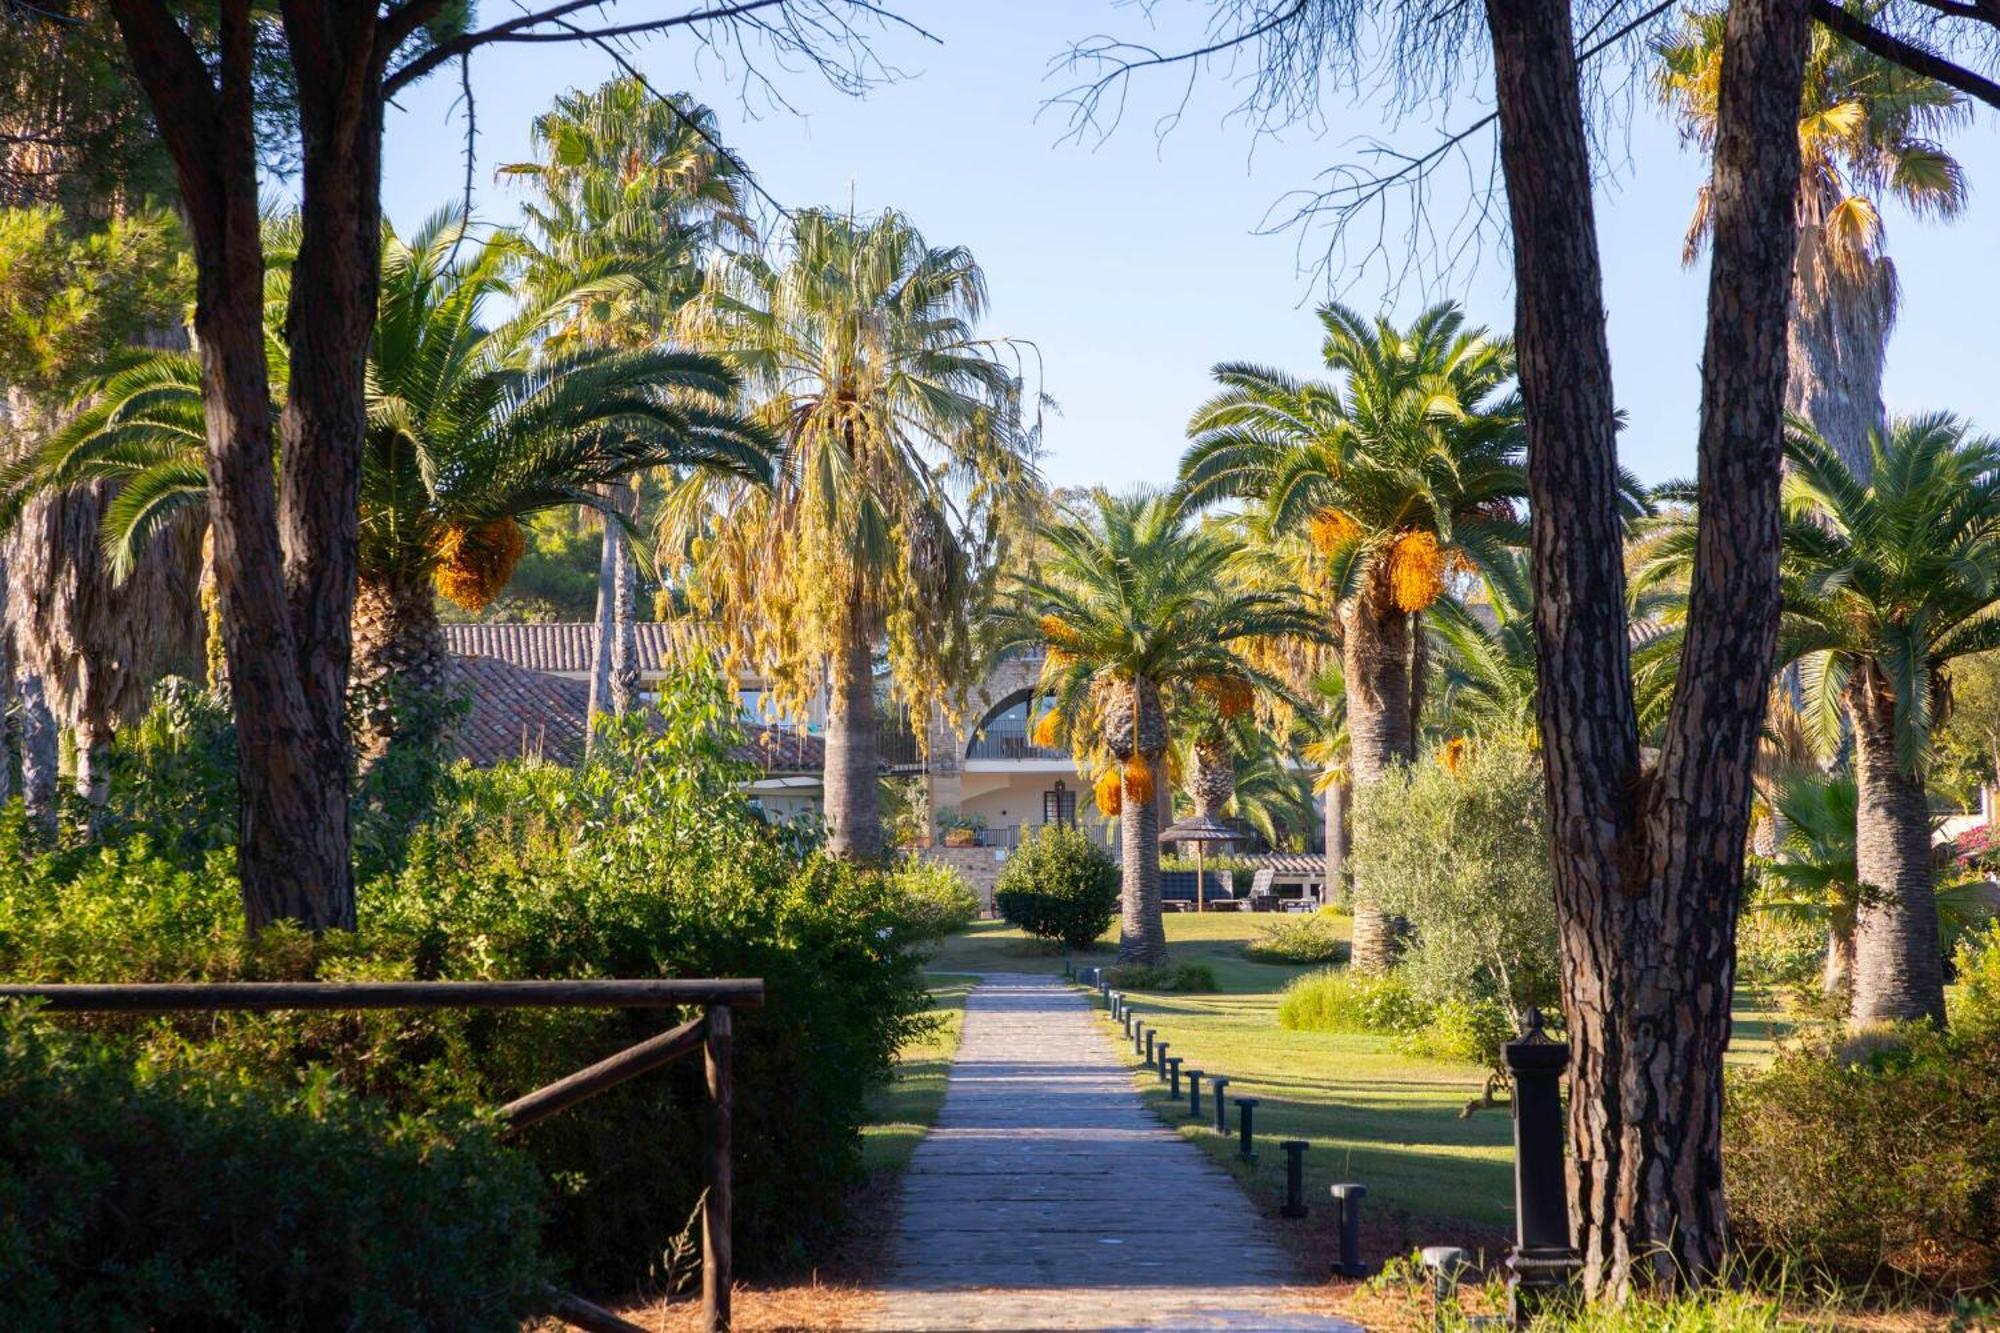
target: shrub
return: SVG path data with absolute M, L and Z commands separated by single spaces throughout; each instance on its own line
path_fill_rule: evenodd
M 887 883 L 915 941 L 932 942 L 966 929 L 978 915 L 980 903 L 975 890 L 954 867 L 913 857 L 896 866 Z
M 1983 931 L 1971 934 L 1961 943 L 1955 957 L 1955 968 L 1959 983 L 1956 993 L 1950 997 L 1950 1020 L 1955 1030 L 1967 1037 L 1985 1037 L 2000 1041 L 2000 919 L 1988 923 Z
M 1553 889 L 1543 811 L 1543 780 L 1540 756 L 1518 741 L 1482 740 L 1472 745 L 1454 770 L 1437 761 L 1413 765 L 1356 794 L 1356 878 L 1370 885 L 1385 910 L 1409 920 L 1415 933 L 1402 965 L 1411 986 L 1428 1004 L 1497 1002 L 1515 1014 L 1534 1006 L 1553 1010 L 1558 999 L 1558 949 Z
M 1347 952 L 1347 942 L 1334 932 L 1330 913 L 1317 912 L 1309 914 L 1285 915 L 1260 928 L 1256 939 L 1245 945 L 1244 955 L 1254 961 L 1272 963 L 1329 963 L 1343 960 Z
M 1916 1028 L 1873 1035 L 1870 1041 L 1839 1045 L 1830 1037 L 1782 1054 L 1767 1072 L 1729 1080 L 1723 1143 L 1732 1222 L 1746 1242 L 1802 1264 L 1859 1280 L 1890 1273 L 1958 1289 L 2000 1279 L 2000 1122 L 1991 1113 L 2000 1103 L 2000 1032 L 1949 1034 Z
M 497 1146 L 487 1126 L 459 1115 L 400 1118 L 318 1081 L 277 1097 L 192 1068 L 135 1063 L 99 1040 L 51 1030 L 45 1021 L 16 1010 L 0 1022 L 0 1327 L 54 1329 L 514 1330 L 537 1304 L 548 1277 L 539 1254 L 541 1184 L 525 1155 Z
M 1191 993 L 1215 993 L 1219 987 L 1212 968 L 1205 964 L 1185 962 L 1161 966 L 1127 965 L 1107 969 L 1106 976 L 1111 985 L 1122 990 Z
M 1278 1011 L 1279 1026 L 1290 1030 L 1355 1033 L 1400 1033 L 1414 1030 L 1427 1021 L 1428 1012 L 1400 975 L 1365 976 L 1343 970 L 1327 969 L 1294 978 L 1281 995 Z
M 1120 907 L 1120 873 L 1110 856 L 1081 829 L 1048 825 L 1022 843 L 1005 862 L 996 884 L 995 905 L 1003 918 L 1033 937 L 1060 942 L 1068 949 L 1087 950 L 1109 927 Z
M 1517 1035 L 1514 1022 L 1506 1008 L 1494 1000 L 1472 1001 L 1449 999 L 1429 1008 L 1422 1024 L 1399 1034 L 1395 1047 L 1404 1053 L 1428 1059 L 1499 1066 L 1502 1046 Z
M 278 927 L 246 941 L 228 849 L 192 854 L 152 829 L 127 829 L 100 847 L 35 853 L 18 814 L 0 815 L 0 975 L 16 980 L 455 979 L 761 975 L 768 1004 L 738 1015 L 736 1047 L 736 1245 L 745 1272 L 795 1265 L 822 1250 L 838 1229 L 847 1185 L 857 1178 L 865 1091 L 890 1073 L 895 1049 L 922 1027 L 921 957 L 907 945 L 937 928 L 936 904 L 909 883 L 799 850 L 749 808 L 727 753 L 735 702 L 717 679 L 701 676 L 665 689 L 654 725 L 636 719 L 607 731 L 581 770 L 529 763 L 454 775 L 449 802 L 410 834 L 402 867 L 359 886 L 360 930 L 317 939 Z M 683 1017 L 672 1012 L 517 1010 L 233 1015 L 180 1020 L 97 1020 L 97 1028 L 134 1058 L 167 1058 L 281 1098 L 324 1077 L 395 1114 L 429 1119 L 451 1105 L 495 1106 L 649 1036 Z M 696 1059 L 636 1079 L 523 1132 L 519 1144 L 551 1184 L 549 1243 L 584 1288 L 628 1290 L 685 1224 L 705 1181 L 705 1096 Z

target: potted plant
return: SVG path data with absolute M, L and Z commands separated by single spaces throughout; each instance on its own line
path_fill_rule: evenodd
M 948 847 L 973 847 L 979 844 L 980 835 L 985 831 L 987 824 L 984 816 L 963 813 L 955 807 L 947 807 L 938 813 L 936 821 L 944 845 Z

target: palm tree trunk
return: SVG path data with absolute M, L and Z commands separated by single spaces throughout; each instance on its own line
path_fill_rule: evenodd
M 1927 1019 L 1944 1022 L 1943 969 L 1931 865 L 1931 827 L 1923 778 L 1904 773 L 1896 757 L 1893 694 L 1880 672 L 1870 666 L 1859 673 L 1850 688 L 1850 710 L 1854 723 L 1858 796 L 1856 859 L 1859 879 L 1876 891 L 1857 911 L 1851 1021 L 1856 1027 L 1887 1020 Z
M 1829 997 L 1850 997 L 1853 987 L 1856 957 L 1856 941 L 1853 924 L 1832 926 L 1829 930 L 1827 954 L 1822 974 L 1822 995 Z
M 609 667 L 609 696 L 613 712 L 621 716 L 632 710 L 639 700 L 640 672 L 636 641 L 636 568 L 631 555 L 629 541 L 621 531 L 616 541 L 616 567 L 613 574 L 613 636 Z
M 599 717 L 612 706 L 612 662 L 617 634 L 616 609 L 619 571 L 622 561 L 623 534 L 614 520 L 607 515 L 603 519 L 597 589 L 592 671 L 587 706 L 587 751 L 591 744 Z
M 47 838 L 56 831 L 59 776 L 59 743 L 57 726 L 48 706 L 40 677 L 32 673 L 23 673 L 17 679 L 19 741 L 21 758 L 22 795 L 29 822 Z
M 1135 800 L 1127 796 L 1120 807 L 1121 855 L 1121 923 L 1118 962 L 1156 967 L 1165 963 L 1168 956 L 1161 908 L 1160 827 L 1158 800 Z M 1161 753 L 1149 757 L 1156 773 L 1164 767 Z
M 1322 894 L 1322 906 L 1331 906 L 1342 900 L 1348 850 L 1348 806 L 1351 794 L 1345 778 L 1335 778 L 1324 790 L 1326 862 L 1325 879 Z
M 77 795 L 85 802 L 88 813 L 87 831 L 94 836 L 109 795 L 110 765 L 114 734 L 107 720 L 93 717 L 81 723 L 73 730 L 76 753 L 74 784 Z
M 878 861 L 883 853 L 879 787 L 878 715 L 873 668 L 873 636 L 860 623 L 850 623 L 847 644 L 837 660 L 830 685 L 823 780 L 825 810 L 829 828 L 828 847 L 833 854 L 864 863 Z
M 1413 757 L 1410 666 L 1409 617 L 1392 604 L 1382 589 L 1371 587 L 1349 602 L 1342 648 L 1351 754 L 1348 768 L 1357 792 L 1379 782 L 1393 766 L 1407 764 Z M 1351 967 L 1362 974 L 1382 974 L 1393 967 L 1396 951 L 1396 924 L 1380 909 L 1362 877 L 1356 875 L 1352 895 L 1353 914 Z
M 425 746 L 439 739 L 446 674 L 446 656 L 432 585 L 424 576 L 362 574 L 358 582 L 353 621 L 353 685 L 357 706 L 357 755 L 364 769 L 380 759 L 393 746 Z
M 1871 433 L 1879 429 L 1885 416 L 1881 394 L 1888 329 L 1885 274 L 1875 271 L 1860 283 L 1824 271 L 1823 247 L 1814 241 L 1815 228 L 1804 228 L 1795 264 L 1791 310 L 1788 325 L 1788 373 L 1785 396 L 1787 410 L 1810 421 L 1858 480 L 1866 484 L 1872 473 Z

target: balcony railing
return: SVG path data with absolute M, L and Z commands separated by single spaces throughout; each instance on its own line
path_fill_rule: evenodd
M 1062 760 L 1069 757 L 1067 750 L 1035 744 L 1024 725 L 1002 725 L 987 727 L 972 739 L 965 754 L 968 759 L 1014 760 Z

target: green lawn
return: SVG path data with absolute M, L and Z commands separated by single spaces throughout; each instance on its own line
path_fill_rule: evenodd
M 1279 993 L 1291 979 L 1312 967 L 1251 962 L 1241 950 L 1271 918 L 1244 914 L 1170 914 L 1165 920 L 1172 962 L 1207 962 L 1221 989 L 1214 995 L 1153 994 L 1137 997 L 1138 1006 L 1189 1066 L 1230 1076 L 1229 1096 L 1257 1096 L 1256 1127 L 1261 1159 L 1251 1168 L 1236 1161 L 1236 1139 L 1215 1136 L 1206 1095 L 1203 1121 L 1194 1123 L 1133 1056 L 1137 1083 L 1152 1109 L 1241 1177 L 1254 1196 L 1269 1204 L 1283 1195 L 1283 1157 L 1275 1143 L 1288 1137 L 1308 1140 L 1306 1198 L 1315 1205 L 1326 1201 L 1328 1184 L 1345 1179 L 1364 1182 L 1374 1217 L 1445 1222 L 1431 1239 L 1449 1239 L 1454 1222 L 1472 1238 L 1500 1231 L 1512 1220 L 1511 1123 L 1505 1105 L 1461 1117 L 1460 1111 L 1483 1092 L 1483 1068 L 1400 1055 L 1389 1036 L 1286 1031 L 1275 1019 Z M 946 970 L 1061 973 L 1064 955 L 999 922 L 982 922 L 944 943 L 931 965 Z M 1764 1062 L 1787 1025 L 1773 998 L 1748 993 L 1740 999 L 1732 1062 Z M 1080 966 L 1109 960 L 1108 948 L 1074 958 Z
M 965 999 L 977 979 L 971 976 L 934 972 L 925 975 L 932 994 L 932 1013 L 940 1021 L 931 1033 L 905 1046 L 898 1054 L 897 1072 L 893 1081 L 870 1094 L 863 1134 L 863 1166 L 869 1174 L 900 1171 L 935 1118 L 944 1096 L 947 1071 L 959 1045 Z

